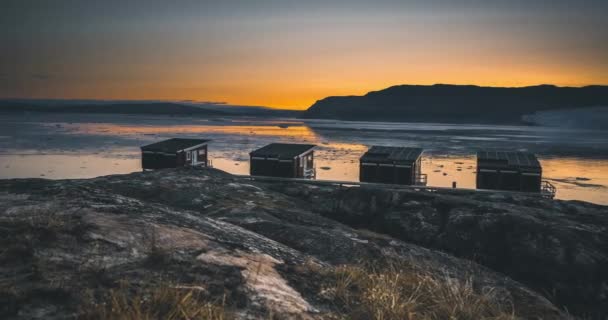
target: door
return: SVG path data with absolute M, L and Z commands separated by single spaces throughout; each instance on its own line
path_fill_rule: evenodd
M 313 155 L 314 154 L 310 153 L 305 155 L 300 156 L 298 160 L 299 164 L 298 177 L 301 177 L 311 179 L 315 178 Z
M 195 149 L 194 151 L 190 151 L 191 155 L 191 165 L 194 166 L 197 164 L 198 160 L 198 153 Z
M 300 156 L 299 163 L 301 168 L 300 169 L 300 170 L 302 177 L 307 178 L 308 178 L 308 165 L 307 161 L 306 156 Z

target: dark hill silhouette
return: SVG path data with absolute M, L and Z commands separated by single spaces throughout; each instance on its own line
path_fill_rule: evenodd
M 36 99 L 5 99 L 0 101 L 0 113 L 44 112 L 49 113 L 93 113 L 116 114 L 136 114 L 190 116 L 244 116 L 267 117 L 297 117 L 302 111 L 272 109 L 267 107 L 251 106 L 229 105 L 221 103 L 215 103 L 180 101 L 173 102 L 169 101 L 115 101 L 93 100 L 68 100 Z
M 216 110 L 209 110 L 175 103 L 165 102 L 143 103 L 122 103 L 100 104 L 81 104 L 59 105 L 43 105 L 24 102 L 5 102 L 0 104 L 0 112 L 43 112 L 66 113 L 104 113 L 127 114 L 160 114 L 183 115 L 226 115 L 226 113 Z
M 467 85 L 443 85 L 439 84 L 430 86 L 412 85 L 393 86 L 383 90 L 370 92 L 363 96 L 334 96 L 317 101 L 304 113 L 303 118 L 310 118 L 376 121 L 450 122 L 491 123 L 521 123 L 523 115 L 545 110 L 566 109 L 600 106 L 608 106 L 608 86 L 560 87 L 545 85 L 517 88 L 483 87 Z

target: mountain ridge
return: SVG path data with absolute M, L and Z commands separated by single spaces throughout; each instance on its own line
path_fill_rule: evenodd
M 316 101 L 301 117 L 310 119 L 315 118 L 324 119 L 411 122 L 452 122 L 461 123 L 465 122 L 476 123 L 525 123 L 523 116 L 541 111 L 604 106 L 608 106 L 608 86 L 592 85 L 581 87 L 560 87 L 547 84 L 523 87 L 487 87 L 471 85 L 434 84 L 436 85 L 396 85 L 383 89 L 369 92 L 364 95 L 332 96 Z
M 289 110 L 282 110 L 259 106 L 251 106 L 231 105 L 223 103 L 209 102 L 183 101 L 141 100 L 81 100 L 59 99 L 0 99 L 0 113 L 16 113 L 33 112 L 56 113 L 93 113 L 116 114 L 139 114 L 193 116 L 261 116 L 292 117 L 298 115 L 299 111 Z

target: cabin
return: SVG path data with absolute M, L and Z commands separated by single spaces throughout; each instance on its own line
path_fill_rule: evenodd
M 314 163 L 314 151 L 315 145 L 305 144 L 294 144 L 272 143 L 250 153 L 250 174 L 253 176 L 266 176 L 290 178 L 300 178 L 313 179 L 316 177 Z
M 531 153 L 519 152 L 493 151 L 477 151 L 477 172 L 476 183 L 478 189 L 486 189 L 531 192 L 541 192 L 542 183 L 542 169 L 540 164 L 535 155 Z
M 144 146 L 141 147 L 142 155 L 142 167 L 144 171 L 146 170 L 192 166 L 201 166 L 206 167 L 210 165 L 210 161 L 208 160 L 207 145 L 210 140 L 196 139 L 173 138 Z
M 360 181 L 365 182 L 407 185 L 426 185 L 426 175 L 421 174 L 421 155 L 423 151 L 421 148 L 397 147 L 373 146 L 360 158 Z

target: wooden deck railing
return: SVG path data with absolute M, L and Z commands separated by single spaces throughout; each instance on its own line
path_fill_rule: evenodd
M 542 181 L 541 182 L 541 193 L 544 197 L 553 199 L 555 197 L 556 193 L 557 190 L 555 186 L 549 182 L 545 180 L 544 180 Z
M 427 174 L 420 174 L 416 177 L 415 184 L 415 185 L 420 186 L 426 186 L 427 184 Z
M 273 177 L 261 176 L 239 175 L 233 175 L 238 178 L 255 181 L 268 182 L 278 182 L 299 183 L 315 185 L 322 185 L 344 187 L 361 187 L 382 188 L 396 190 L 422 190 L 432 192 L 442 191 L 452 193 L 484 193 L 505 194 L 520 195 L 534 197 L 539 197 L 554 198 L 555 192 L 551 195 L 541 192 L 537 193 L 531 192 L 509 191 L 501 190 L 477 189 L 463 188 L 455 188 L 420 185 L 403 185 L 391 184 L 373 183 L 348 181 L 330 180 L 318 180 L 299 178 L 291 178 Z

